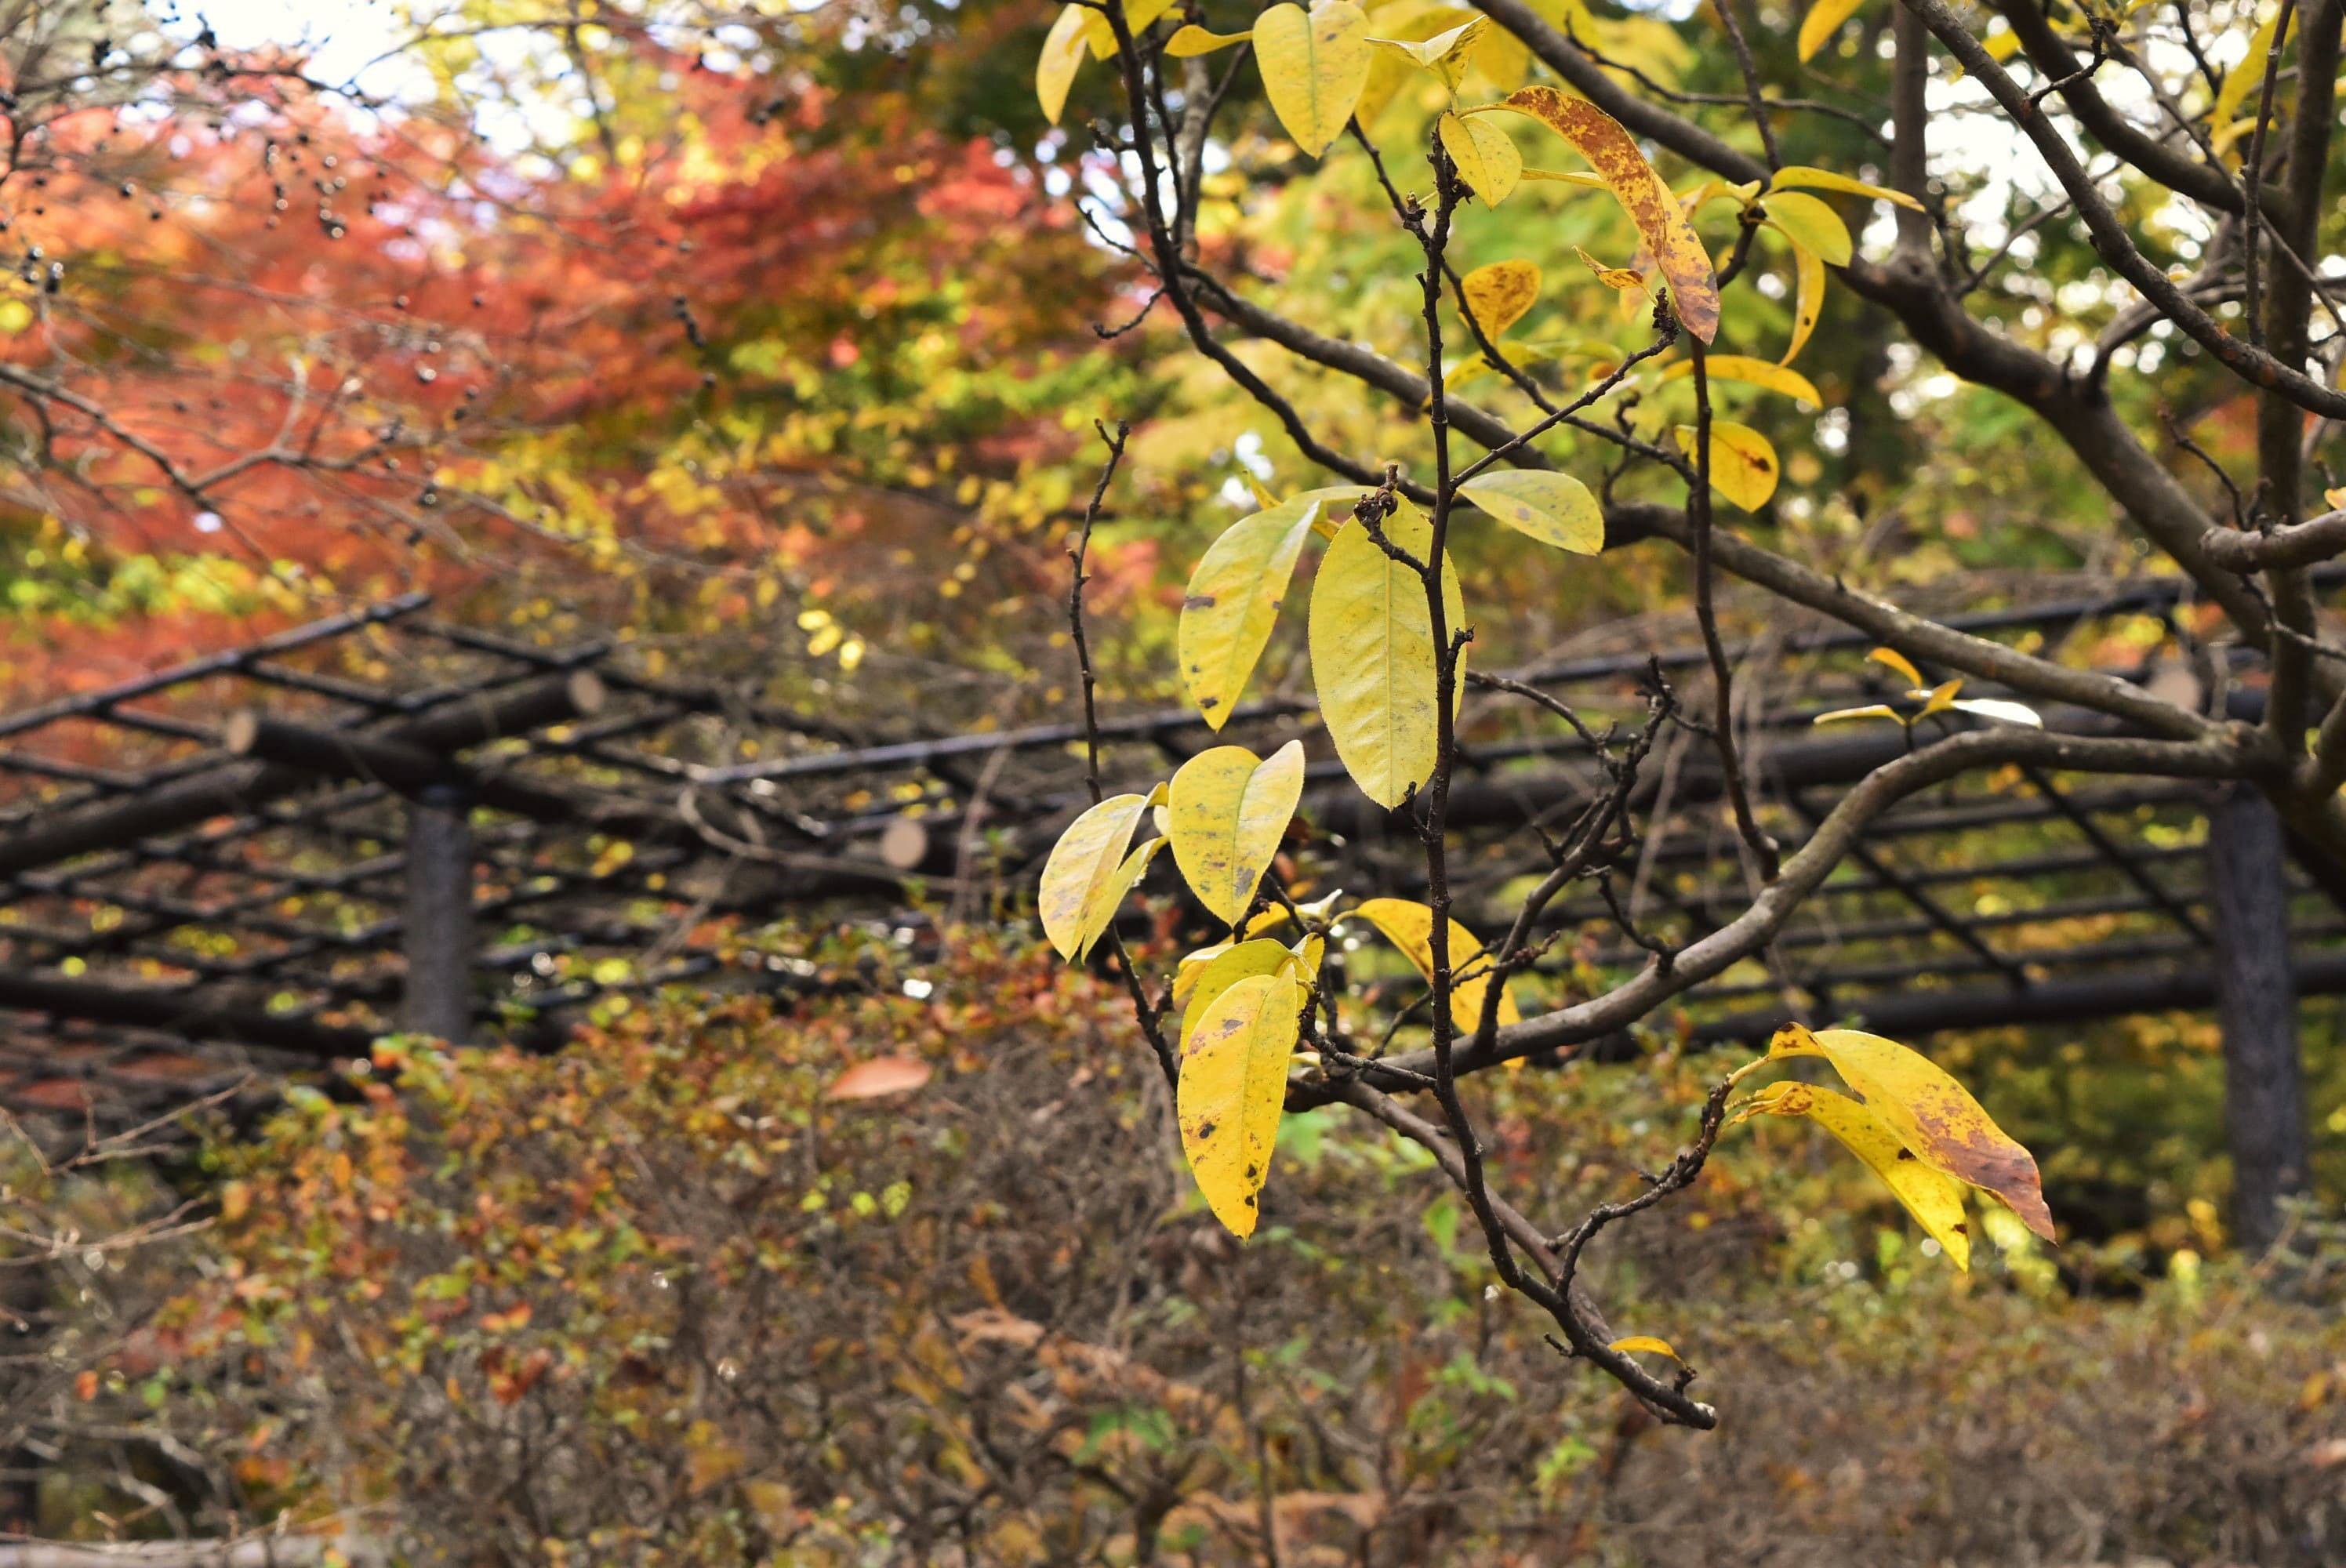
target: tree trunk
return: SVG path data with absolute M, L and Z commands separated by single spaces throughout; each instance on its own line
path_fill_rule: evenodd
M 407 969 L 403 1023 L 405 1028 L 462 1044 L 468 1038 L 472 1014 L 473 850 L 469 824 L 470 800 L 463 791 L 435 786 L 421 792 L 409 806 L 406 853 L 406 900 L 403 938 Z
M 2253 789 L 2241 784 L 2227 790 L 2210 811 L 2208 854 L 2216 967 L 2217 1010 L 2222 1033 L 2227 1135 L 2234 1169 L 2233 1221 L 2239 1243 L 2251 1254 L 2265 1252 L 2280 1232 L 2280 1199 L 2302 1190 L 2308 1174 L 2308 1134 L 2290 949 L 2282 828 L 2272 805 Z

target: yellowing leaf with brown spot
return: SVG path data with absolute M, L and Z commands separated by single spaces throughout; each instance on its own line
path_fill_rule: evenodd
M 1303 152 L 1317 159 L 1342 132 L 1362 96 L 1372 52 L 1366 39 L 1366 15 L 1352 0 L 1321 0 L 1308 14 L 1294 4 L 1275 5 L 1259 15 L 1251 32 L 1269 100 L 1282 127 Z
M 1474 320 L 1486 337 L 1494 341 L 1530 311 L 1536 302 L 1543 278 L 1540 267 L 1527 260 L 1508 260 L 1476 268 L 1461 279 L 1461 290 Z
M 1265 761 L 1242 746 L 1216 746 L 1188 759 L 1174 776 L 1169 791 L 1170 834 L 1176 861 L 1193 892 L 1210 912 L 1234 926 L 1243 918 L 1300 801 L 1304 775 L 1304 752 L 1300 741 L 1290 740 Z
M 1038 100 L 1048 122 L 1058 124 L 1074 77 L 1086 53 L 1086 10 L 1071 4 L 1064 7 L 1046 36 L 1037 62 L 1035 79 Z
M 1796 292 L 1793 327 L 1789 347 L 1780 363 L 1789 365 L 1805 345 L 1821 317 L 1827 275 L 1823 263 L 1807 249 L 1793 242 L 1796 275 Z
M 1166 44 L 1164 52 L 1171 57 L 1185 58 L 1200 56 L 1250 41 L 1251 32 L 1229 35 L 1217 34 L 1193 24 L 1186 25 L 1175 32 Z
M 1712 355 L 1705 361 L 1706 377 L 1712 381 L 1731 381 L 1760 386 L 1821 407 L 1822 401 L 1814 385 L 1804 376 L 1782 366 L 1740 355 Z M 1670 365 L 1662 374 L 1665 382 L 1691 375 L 1693 368 L 1692 361 L 1680 361 Z
M 1118 48 L 1114 30 L 1105 13 L 1086 8 L 1085 12 L 1086 37 L 1092 56 L 1103 60 L 1114 57 Z M 1137 38 L 1158 19 L 1172 9 L 1174 0 L 1122 0 L 1128 31 Z
M 1796 191 L 1770 193 L 1760 204 L 1769 221 L 1794 242 L 1831 266 L 1847 266 L 1854 252 L 1848 229 L 1835 211 L 1820 199 Z
M 1963 1182 L 1923 1163 L 1872 1108 L 1830 1088 L 1798 1083 L 1782 1083 L 1760 1091 L 1736 1115 L 1738 1122 L 1758 1114 L 1807 1117 L 1825 1127 L 1879 1176 L 1959 1268 L 1968 1271 L 1969 1240 Z
M 1626 293 L 1632 291 L 1642 294 L 1647 290 L 1645 275 L 1634 268 L 1617 268 L 1609 267 L 1583 249 L 1575 246 L 1576 255 L 1606 287 Z
M 1518 148 L 1504 131 L 1480 118 L 1464 119 L 1453 113 L 1444 113 L 1437 123 L 1437 135 L 1464 184 L 1485 206 L 1495 207 L 1514 191 L 1524 168 Z
M 1346 916 L 1366 919 L 1406 957 L 1430 984 L 1433 979 L 1433 911 L 1423 904 L 1397 899 L 1375 899 L 1363 901 Z M 1448 958 L 1454 979 L 1451 1011 L 1455 1029 L 1464 1035 L 1478 1029 L 1493 966 L 1482 958 L 1483 945 L 1467 928 L 1453 918 L 1448 924 Z M 1503 1025 L 1518 1022 L 1521 1015 L 1511 995 L 1503 988 L 1497 1006 L 1497 1022 Z
M 1671 290 L 1673 306 L 1686 329 L 1707 343 L 1715 338 L 1719 321 L 1719 301 L 1709 256 L 1674 197 L 1660 180 L 1625 128 L 1592 103 L 1566 97 L 1553 87 L 1534 85 L 1515 91 L 1501 106 L 1539 119 L 1570 142 L 1600 175 L 1634 223 Z
M 1291 972 L 1239 979 L 1202 1010 L 1184 1045 L 1177 1092 L 1177 1114 L 1185 1154 L 1202 1194 L 1218 1220 L 1241 1239 L 1252 1234 L 1259 1217 L 1259 1194 L 1270 1170 L 1305 991 Z
M 1760 433 L 1734 421 L 1712 420 L 1708 473 L 1713 487 L 1729 501 L 1747 511 L 1756 511 L 1771 498 L 1780 476 L 1780 464 L 1771 444 Z M 1679 425 L 1675 432 L 1680 450 L 1691 458 L 1696 453 L 1697 432 L 1693 425 Z
M 1825 189 L 1887 200 L 1917 211 L 1924 209 L 1922 202 L 1907 193 L 1864 182 L 1828 170 L 1809 166 L 1792 165 L 1778 169 L 1769 182 L 1771 188 L 1783 189 L 1800 188 Z
M 1313 591 L 1307 629 L 1312 672 L 1322 718 L 1348 773 L 1372 801 L 1389 809 L 1399 805 L 1431 776 L 1436 758 L 1436 672 L 1432 622 L 1423 582 L 1413 570 L 1391 559 L 1357 520 L 1347 524 L 1327 548 Z M 1414 507 L 1404 504 L 1382 522 L 1382 532 L 1393 544 L 1421 561 L 1432 544 L 1431 527 Z M 1464 616 L 1454 573 L 1445 560 L 1442 578 L 1449 629 L 1457 630 Z
M 1804 18 L 1797 38 L 1798 58 L 1803 62 L 1810 60 L 1818 51 L 1863 4 L 1865 0 L 1817 0 Z
M 2037 1165 L 2025 1148 L 2008 1136 L 1958 1082 L 1917 1052 L 1883 1037 L 1851 1030 L 1810 1031 L 1793 1024 L 1779 1033 L 1770 1044 L 1770 1057 L 1820 1056 L 1828 1060 L 1904 1145 L 1925 1165 L 1997 1196 L 2036 1234 L 2048 1241 L 2056 1239 L 2052 1218 L 2045 1204 Z
M 1163 789 L 1150 795 L 1121 794 L 1104 799 L 1076 819 L 1056 844 L 1042 873 L 1038 903 L 1046 935 L 1063 958 L 1076 959 L 1096 941 L 1131 882 L 1117 881 L 1126 862 L 1125 849 L 1137 825 Z
M 1177 654 L 1184 689 L 1212 728 L 1219 730 L 1229 718 L 1269 640 L 1298 558 L 1323 508 L 1313 495 L 1299 496 L 1243 519 L 1224 532 L 1199 560 L 1188 582 L 1177 632 Z
M 1226 948 L 1198 967 L 1186 997 L 1176 998 L 1183 1013 L 1177 1043 L 1186 1045 L 1196 1024 L 1218 998 L 1231 986 L 1245 979 L 1276 974 L 1295 961 L 1296 956 L 1289 948 L 1274 940 L 1260 939 L 1242 942 Z
M 1494 470 L 1467 480 L 1459 489 L 1464 499 L 1509 527 L 1557 548 L 1584 555 L 1599 555 L 1605 545 L 1605 524 L 1600 505 L 1584 483 L 1563 473 L 1535 470 Z

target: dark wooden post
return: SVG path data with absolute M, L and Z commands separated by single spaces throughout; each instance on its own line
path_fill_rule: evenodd
M 404 1028 L 461 1044 L 468 1039 L 472 1012 L 472 949 L 473 850 L 469 824 L 470 793 L 456 786 L 435 783 L 412 796 L 408 808 L 403 942 L 407 971 L 402 1019 Z
M 2309 1144 L 2290 937 L 2282 827 L 2277 813 L 2261 793 L 2244 784 L 2229 787 L 2210 811 L 2208 856 L 2216 969 L 2216 993 L 2224 1061 L 2226 1131 L 2234 1169 L 2233 1221 L 2239 1242 L 2250 1254 L 2266 1251 L 2280 1232 L 2280 1198 L 2304 1189 L 2309 1167 Z

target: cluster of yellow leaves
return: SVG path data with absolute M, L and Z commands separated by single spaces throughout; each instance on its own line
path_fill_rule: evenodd
M 1756 1093 L 1733 1115 L 1734 1123 L 1760 1115 L 1807 1117 L 1823 1125 L 1874 1171 L 1959 1268 L 1968 1269 L 1970 1232 L 1965 1217 L 1965 1193 L 1974 1187 L 2001 1200 L 2035 1233 L 2050 1242 L 2055 1236 L 2035 1163 L 2026 1149 L 2007 1135 L 1959 1083 L 1917 1052 L 1883 1037 L 1851 1030 L 1810 1031 L 1795 1023 L 1777 1034 L 1767 1055 L 1743 1071 L 1791 1057 L 1820 1057 L 1829 1062 L 1862 1101 L 1822 1085 L 1794 1082 L 1774 1084 Z
M 2006 722 L 2042 728 L 2042 719 L 2035 710 L 2014 701 L 1991 698 L 1960 698 L 1962 678 L 1952 679 L 1934 687 L 1926 687 L 1918 670 L 1904 656 L 1889 647 L 1877 647 L 1869 654 L 1869 659 L 1887 666 L 1906 678 L 1909 684 L 1904 699 L 1923 705 L 1915 711 L 1904 714 L 1888 704 L 1872 704 L 1820 714 L 1812 722 L 1818 725 L 1872 718 L 1891 718 L 1908 728 L 1934 714 L 1953 710 Z

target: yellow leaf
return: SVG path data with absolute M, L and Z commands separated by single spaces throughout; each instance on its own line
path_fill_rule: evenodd
M 1659 1353 L 1683 1363 L 1682 1359 L 1668 1342 L 1651 1336 L 1629 1336 L 1612 1341 L 1607 1348 L 1613 1351 L 1625 1354 L 1640 1352 Z
M 1042 873 L 1038 904 L 1045 932 L 1061 956 L 1072 959 L 1086 952 L 1104 928 L 1130 883 L 1117 881 L 1126 863 L 1125 848 L 1140 820 L 1163 789 L 1150 795 L 1121 794 L 1106 799 L 1076 818 L 1056 844 Z
M 1647 286 L 1644 275 L 1634 268 L 1610 268 L 1583 249 L 1575 246 L 1576 256 L 1608 288 L 1623 291 L 1645 291 Z
M 1365 39 L 1372 46 L 1392 57 L 1433 73 L 1454 93 L 1469 62 L 1470 52 L 1480 37 L 1488 19 L 1478 14 L 1463 24 L 1423 40 L 1380 37 Z
M 1319 933 L 1310 933 L 1301 938 L 1290 951 L 1296 959 L 1300 974 L 1308 985 L 1318 979 L 1325 955 L 1326 938 Z
M 1769 221 L 1791 240 L 1831 266 L 1847 266 L 1853 253 L 1853 246 L 1846 226 L 1833 209 L 1821 199 L 1795 191 L 1770 193 L 1760 204 Z
M 1923 210 L 1923 203 L 1907 193 L 1860 181 L 1831 171 L 1809 166 L 1793 165 L 1781 168 L 1770 178 L 1770 186 L 1774 189 L 1802 188 L 1824 189 L 1882 199 L 1915 210 Z
M 1370 18 L 1371 25 L 1388 41 L 1422 41 L 1443 30 L 1472 20 L 1476 13 L 1451 5 L 1418 5 L 1405 0 L 1401 4 L 1377 7 Z M 1364 128 L 1372 127 L 1400 89 L 1421 67 L 1405 51 L 1373 50 L 1371 67 L 1354 114 Z
M 1172 778 L 1169 795 L 1170 831 L 1175 860 L 1191 890 L 1210 912 L 1234 926 L 1243 918 L 1300 801 L 1304 775 L 1304 752 L 1300 741 L 1290 740 L 1266 761 L 1241 746 L 1215 747 L 1190 758 Z
M 1586 100 L 1568 97 L 1551 87 L 1535 86 L 1517 90 L 1501 106 L 1539 119 L 1569 141 L 1606 180 L 1609 189 L 1633 221 L 1670 287 L 1674 309 L 1688 330 L 1707 343 L 1714 339 L 1719 322 L 1719 301 L 1709 256 L 1674 197 L 1662 183 L 1624 127 Z
M 1509 260 L 1474 269 L 1462 277 L 1461 288 L 1468 311 L 1485 336 L 1494 342 L 1535 306 L 1544 276 L 1538 265 L 1526 260 Z
M 1863 0 L 1816 0 L 1804 18 L 1797 40 L 1798 58 L 1803 62 L 1810 60 L 1818 51 L 1863 4 Z
M 1872 1108 L 1830 1088 L 1799 1083 L 1782 1083 L 1760 1091 L 1737 1115 L 1738 1122 L 1758 1114 L 1807 1117 L 1823 1125 L 1885 1183 L 1903 1206 L 1959 1268 L 1968 1271 L 1969 1235 L 1962 1182 L 1920 1161 Z
M 1436 759 L 1436 671 L 1431 617 L 1423 583 L 1413 571 L 1390 558 L 1357 520 L 1347 524 L 1327 548 L 1313 591 L 1307 629 L 1312 670 L 1322 717 L 1346 769 L 1369 799 L 1386 808 L 1396 807 L 1430 777 Z M 1420 560 L 1431 546 L 1431 527 L 1414 508 L 1404 504 L 1382 524 L 1385 538 Z M 1445 560 L 1442 575 L 1447 620 L 1453 632 L 1464 616 L 1454 571 Z
M 1164 53 L 1171 57 L 1184 58 L 1200 56 L 1250 41 L 1251 32 L 1229 35 L 1217 34 L 1196 25 L 1185 25 L 1172 35 L 1165 46 Z
M 1115 33 L 1104 12 L 1086 8 L 1085 12 L 1086 36 L 1092 55 L 1098 59 L 1111 59 L 1118 50 Z M 1137 38 L 1158 19 L 1172 8 L 1174 0 L 1122 0 L 1128 31 Z
M 1603 177 L 1588 171 L 1560 171 L 1527 167 L 1522 172 L 1522 179 L 1564 183 L 1596 189 L 1610 189 Z
M 1072 81 L 1086 53 L 1086 11 L 1079 5 L 1065 5 L 1046 36 L 1036 66 L 1035 85 L 1040 106 L 1049 123 L 1058 124 Z
M 1410 961 L 1431 984 L 1434 968 L 1431 941 L 1433 911 L 1424 905 L 1403 900 L 1375 899 L 1363 901 L 1348 914 L 1367 920 Z M 1452 1013 L 1454 1027 L 1464 1035 L 1478 1029 L 1492 965 L 1481 960 L 1483 945 L 1467 928 L 1454 919 L 1449 921 L 1448 956 L 1453 975 Z M 1497 1022 L 1504 1025 L 1518 1022 L 1521 1016 L 1512 996 L 1503 988 L 1498 1004 Z
M 1217 1000 L 1233 985 L 1245 979 L 1276 974 L 1295 961 L 1296 955 L 1284 945 L 1271 939 L 1246 941 L 1224 949 L 1198 968 L 1186 996 L 1177 1000 L 1183 1012 L 1178 1043 L 1186 1045 L 1196 1024 Z
M 1185 1154 L 1202 1194 L 1218 1220 L 1241 1239 L 1250 1235 L 1259 1218 L 1259 1192 L 1267 1176 L 1285 1095 L 1288 1068 L 1298 1036 L 1305 989 L 1290 972 L 1241 979 L 1224 991 L 1202 1012 L 1184 1047 L 1177 1093 L 1177 1112 Z
M 1817 716 L 1811 724 L 1817 726 L 1870 718 L 1884 718 L 1903 721 L 1895 709 L 1884 704 L 1872 704 L 1861 707 L 1831 711 Z
M 1284 129 L 1304 153 L 1317 159 L 1343 131 L 1364 87 L 1372 53 L 1366 38 L 1366 15 L 1351 0 L 1319 0 L 1308 15 L 1297 5 L 1281 3 L 1259 15 L 1252 34 L 1268 97 Z
M 2216 98 L 2209 123 L 2215 127 L 2229 128 L 2238 112 L 2252 95 L 2259 95 L 2281 10 L 2276 8 L 2263 19 L 2249 38 L 2246 53 L 2228 72 Z
M 1780 466 L 1771 444 L 1760 433 L 1734 421 L 1712 420 L 1708 475 L 1714 487 L 1729 501 L 1747 511 L 1756 511 L 1771 498 L 1780 476 Z M 1691 425 L 1679 425 L 1675 432 L 1681 451 L 1692 458 L 1696 449 L 1696 428 Z
M 1923 694 L 1924 703 L 1921 717 L 1927 717 L 1952 708 L 1963 682 L 1958 677 Z
M 2346 487 L 2324 490 L 2324 503 L 2334 510 L 2346 509 Z
M 1910 689 L 1920 690 L 1923 688 L 1923 677 L 1916 667 L 1904 656 L 1894 648 L 1879 647 L 1869 652 L 1867 657 L 1870 662 L 1877 662 L 1901 675 L 1908 682 Z
M 1760 386 L 1821 407 L 1822 399 L 1807 377 L 1777 364 L 1739 355 L 1713 355 L 1705 360 L 1706 377 L 1712 381 L 1733 381 Z M 1693 368 L 1692 361 L 1683 361 L 1671 364 L 1662 374 L 1665 382 L 1691 375 Z
M 1793 247 L 1796 273 L 1796 294 L 1793 328 L 1788 350 L 1780 363 L 1789 365 L 1808 341 L 1820 319 L 1827 276 L 1823 262 L 1795 240 Z
M 1779 1033 L 1771 1043 L 1769 1057 L 1819 1056 L 1825 1057 L 1920 1162 L 1998 1196 L 2036 1234 L 2049 1242 L 2055 1239 L 2053 1221 L 2044 1201 L 2038 1167 L 2026 1149 L 2005 1135 L 1962 1085 L 1920 1054 L 1883 1037 L 1850 1030 L 1810 1032 L 1795 1023 Z
M 1460 494 L 1474 505 L 1510 527 L 1557 548 L 1586 555 L 1598 555 L 1604 547 L 1605 525 L 1600 505 L 1583 482 L 1559 473 L 1534 470 L 1494 470 L 1474 477 L 1460 487 Z
M 1100 893 L 1096 920 L 1084 931 L 1076 957 L 1081 960 L 1106 933 L 1125 897 L 1140 881 L 1156 854 L 1166 847 L 1168 840 L 1162 837 L 1153 837 L 1133 850 L 1119 865 Z
M 1212 728 L 1219 730 L 1229 718 L 1270 636 L 1301 548 L 1321 514 L 1322 501 L 1301 495 L 1243 519 L 1224 532 L 1201 557 L 1189 580 L 1177 631 L 1177 650 L 1184 689 Z
M 1465 120 L 1452 113 L 1444 113 L 1437 123 L 1437 134 L 1464 184 L 1486 206 L 1495 207 L 1515 190 L 1524 167 L 1519 152 L 1506 133 L 1481 119 Z

